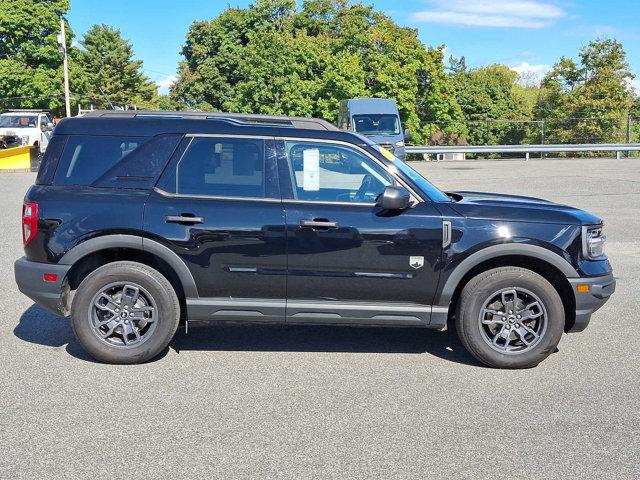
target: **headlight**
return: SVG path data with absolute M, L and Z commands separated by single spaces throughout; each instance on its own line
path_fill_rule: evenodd
M 404 147 L 404 145 L 405 145 L 403 141 L 399 141 L 395 143 L 395 146 L 398 147 Z
M 606 236 L 603 232 L 603 225 L 597 226 L 584 226 L 582 229 L 583 256 L 587 259 L 592 260 L 596 260 L 605 256 L 604 249 L 604 245 L 606 240 Z

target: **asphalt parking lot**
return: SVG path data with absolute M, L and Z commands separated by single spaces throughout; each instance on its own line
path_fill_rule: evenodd
M 466 353 L 452 332 L 439 333 L 408 329 L 270 326 L 226 326 L 180 331 L 163 357 L 143 366 L 113 366 L 98 364 L 87 358 L 74 339 L 67 321 L 46 313 L 17 291 L 13 278 L 13 261 L 22 255 L 19 214 L 23 193 L 34 180 L 34 174 L 0 174 L 0 273 L 0 310 L 0 478 L 8 478 L 333 478 L 640 478 L 640 380 L 638 328 L 640 305 L 640 159 L 602 160 L 467 161 L 420 164 L 418 168 L 440 188 L 489 191 L 538 196 L 588 209 L 604 217 L 609 238 L 608 251 L 618 282 L 617 294 L 594 317 L 589 328 L 581 334 L 565 335 L 557 352 L 536 368 L 520 371 L 502 371 L 481 367 Z

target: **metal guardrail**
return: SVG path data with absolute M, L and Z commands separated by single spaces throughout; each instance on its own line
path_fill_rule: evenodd
M 536 145 L 514 145 L 458 146 L 406 146 L 406 153 L 423 154 L 469 153 L 525 153 L 528 160 L 531 153 L 554 153 L 585 152 L 616 152 L 619 159 L 622 152 L 640 151 L 640 143 L 626 143 L 622 144 L 558 144 Z

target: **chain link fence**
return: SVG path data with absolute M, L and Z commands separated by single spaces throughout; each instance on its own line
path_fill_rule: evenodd
M 494 119 L 447 122 L 435 121 L 422 123 L 423 128 L 433 133 L 429 142 L 430 145 L 518 145 L 537 144 L 541 145 L 558 144 L 634 143 L 640 142 L 640 119 L 635 119 L 630 116 L 623 117 L 583 118 L 570 118 L 535 120 L 516 120 Z M 468 157 L 483 158 L 483 155 L 475 154 Z M 490 158 L 498 158 L 501 154 L 490 154 Z M 606 153 L 599 153 L 601 157 L 611 155 Z M 462 132 L 451 134 L 443 134 L 443 132 Z M 637 152 L 630 155 L 638 156 Z M 582 155 L 594 155 L 588 153 Z

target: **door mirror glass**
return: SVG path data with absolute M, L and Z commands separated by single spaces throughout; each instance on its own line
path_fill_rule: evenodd
M 411 198 L 409 191 L 405 188 L 400 186 L 387 186 L 378 199 L 377 204 L 380 207 L 386 210 L 392 210 L 396 211 L 400 210 L 404 210 L 410 206 Z
M 405 142 L 409 141 L 411 138 L 411 131 L 409 129 L 405 129 L 404 134 L 404 138 Z

